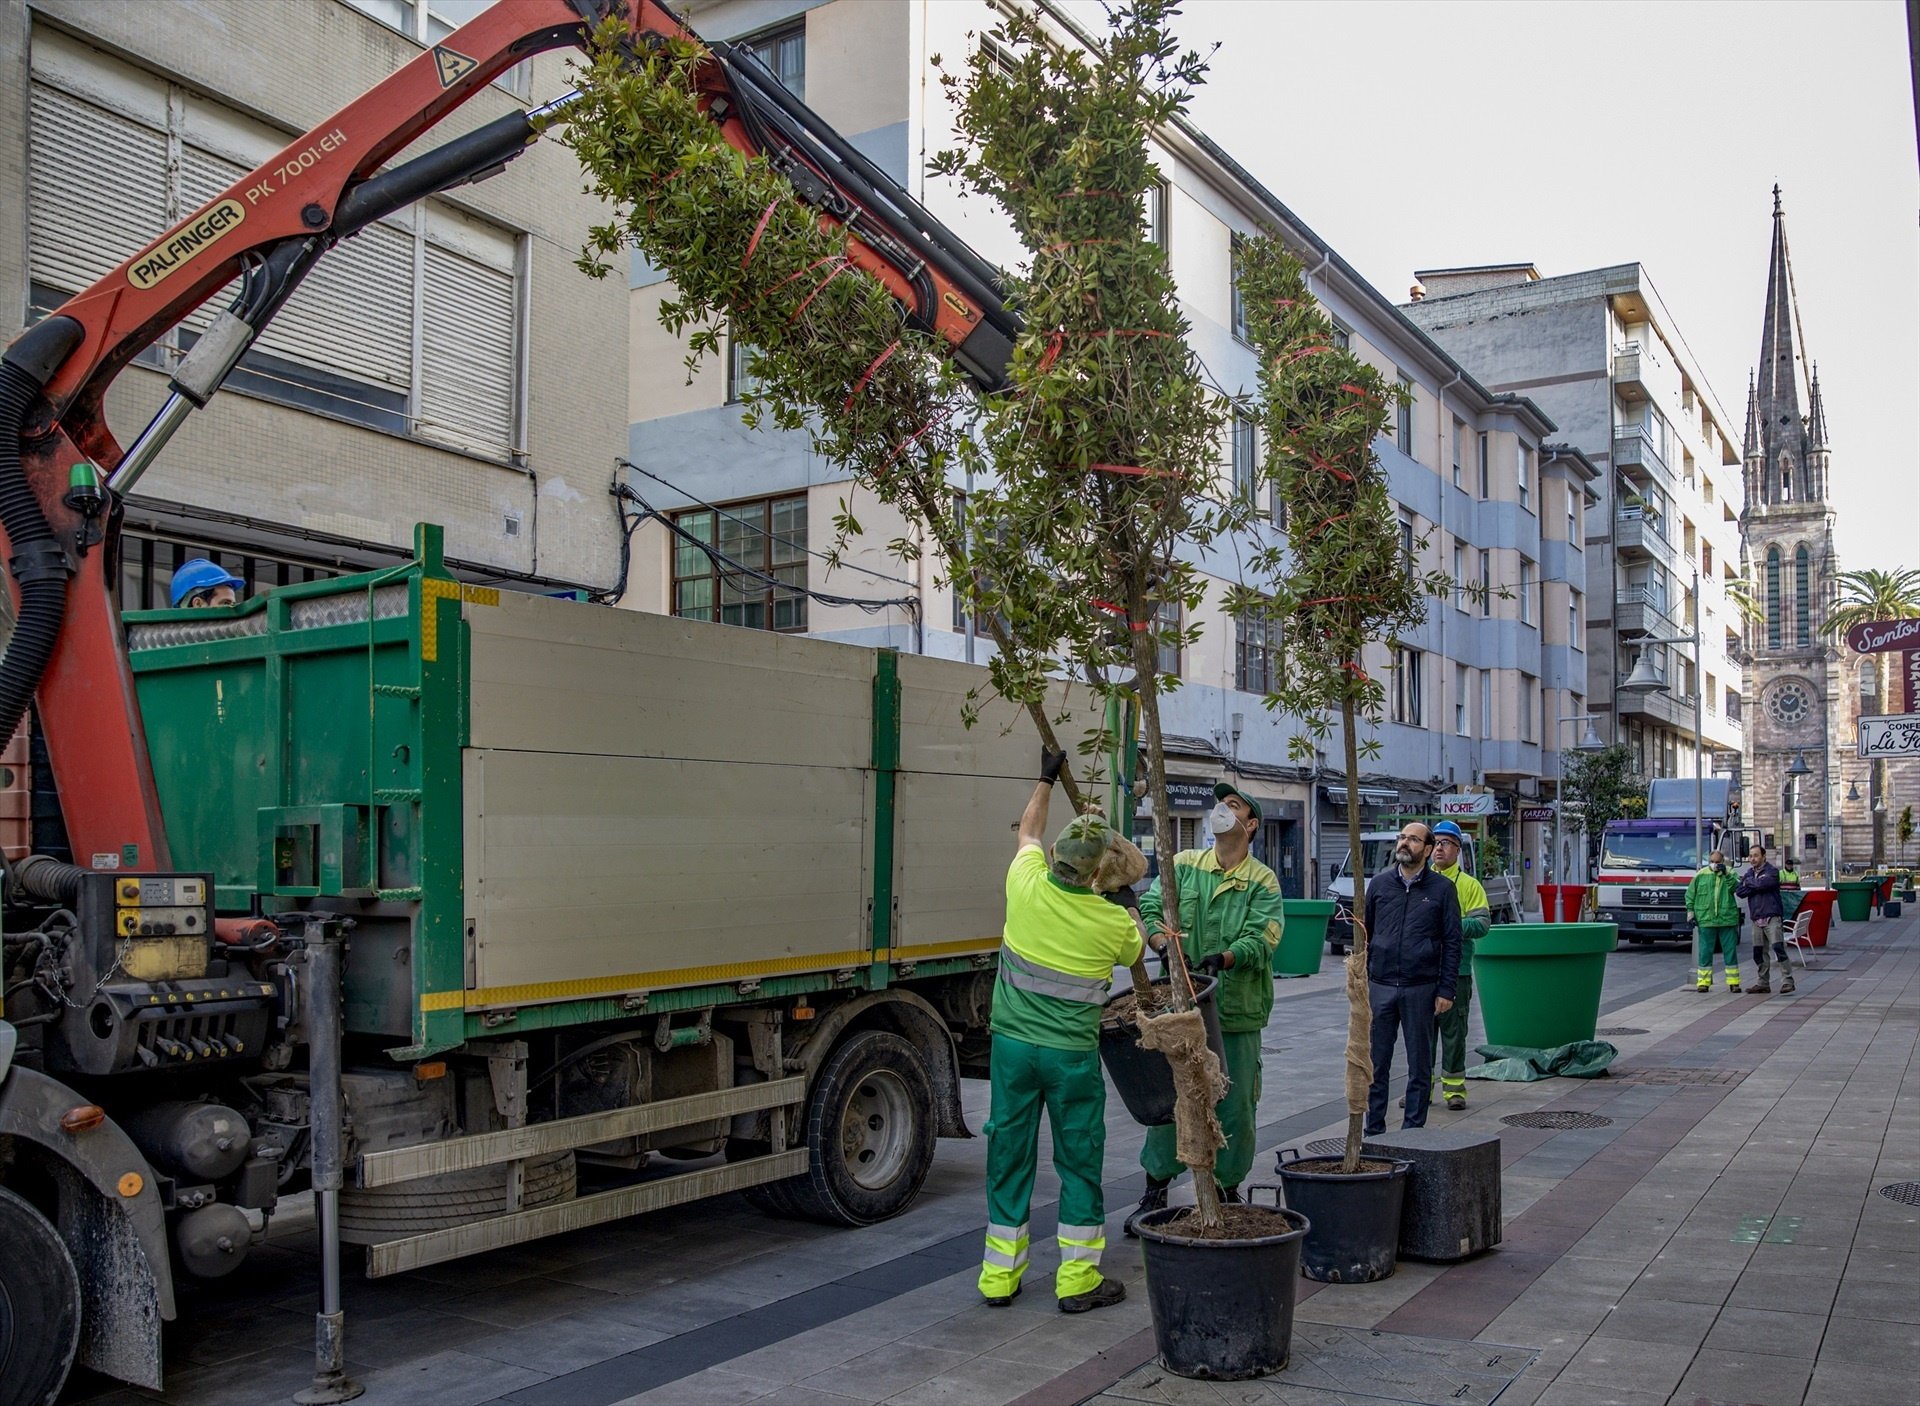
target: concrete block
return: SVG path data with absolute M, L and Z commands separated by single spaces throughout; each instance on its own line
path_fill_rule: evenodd
M 1499 1244 L 1502 1238 L 1501 1177 L 1501 1146 L 1499 1136 L 1437 1127 L 1404 1130 L 1367 1140 L 1362 1147 L 1366 1155 L 1405 1159 L 1414 1162 L 1406 1193 L 1399 1250 L 1402 1257 L 1449 1262 L 1464 1259 Z

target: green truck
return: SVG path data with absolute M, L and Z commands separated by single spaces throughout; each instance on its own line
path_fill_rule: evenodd
M 960 708 L 979 671 L 963 664 L 462 585 L 442 568 L 437 528 L 420 529 L 417 560 L 401 568 L 284 588 L 228 609 L 129 614 L 128 652 L 175 865 L 167 876 L 28 861 L 14 881 L 46 897 L 39 930 L 76 980 L 9 991 L 8 1015 L 20 1037 L 0 1097 L 6 1185 L 21 1199 L 44 1181 L 62 1216 L 95 1216 L 105 1235 L 80 1254 L 54 1240 L 88 1295 L 82 1361 L 127 1380 L 159 1384 L 158 1326 L 189 1282 L 237 1267 L 282 1196 L 306 1188 L 338 1137 L 338 1231 L 376 1277 L 736 1189 L 775 1213 L 859 1226 L 905 1210 L 928 1172 L 936 1136 L 966 1137 L 958 1080 L 983 1073 L 1011 823 L 1030 792 L 1034 746 L 996 717 L 967 729 Z M 9 1253 L 0 1263 L 23 1332 L 56 1330 L 35 1318 L 41 1268 Z M 329 1133 L 323 1087 L 336 1083 L 343 1119 Z

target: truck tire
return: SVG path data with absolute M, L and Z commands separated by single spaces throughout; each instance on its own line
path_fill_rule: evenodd
M 65 1381 L 77 1350 L 82 1313 L 79 1279 L 67 1248 L 51 1224 L 29 1202 L 0 1186 L 0 1312 L 0 1406 L 40 1406 L 54 1401 Z
M 506 1164 L 499 1164 L 374 1188 L 342 1188 L 339 1197 L 342 1240 L 347 1243 L 369 1245 L 509 1213 Z M 520 1209 L 528 1209 L 573 1199 L 577 1190 L 575 1155 L 571 1150 L 526 1158 Z
M 804 1134 L 810 1165 L 806 1174 L 748 1189 L 749 1201 L 772 1215 L 849 1227 L 866 1226 L 899 1214 L 912 1204 L 931 1166 L 935 1141 L 933 1084 L 921 1053 L 905 1039 L 886 1031 L 856 1031 L 830 1054 L 816 1081 L 805 1110 Z

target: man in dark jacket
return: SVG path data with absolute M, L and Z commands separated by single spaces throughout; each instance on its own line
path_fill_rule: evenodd
M 1383 1132 L 1391 1064 L 1397 1036 L 1403 1032 L 1409 1065 L 1402 1128 L 1424 1127 L 1430 1099 L 1435 1018 L 1452 1008 L 1463 943 L 1461 914 L 1454 884 L 1427 866 L 1433 836 L 1428 825 L 1415 821 L 1403 826 L 1396 845 L 1394 866 L 1371 879 L 1366 890 L 1363 915 L 1368 935 L 1368 973 L 1372 1019 L 1371 1051 L 1373 1068 L 1364 1132 L 1377 1136 Z
M 1736 894 L 1747 901 L 1748 913 L 1754 928 L 1754 956 L 1758 977 L 1754 994 L 1770 994 L 1769 948 L 1782 969 L 1781 994 L 1793 993 L 1795 984 L 1782 933 L 1784 911 L 1781 874 L 1777 867 L 1767 861 L 1765 846 L 1755 843 L 1750 850 L 1748 867 L 1737 883 Z

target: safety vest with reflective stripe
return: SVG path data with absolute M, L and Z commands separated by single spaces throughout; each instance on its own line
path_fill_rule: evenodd
M 1129 964 L 1141 954 L 1141 937 L 1128 912 L 1086 889 L 1066 884 L 1053 875 L 1039 846 L 1022 846 L 1009 867 L 1006 884 L 1007 914 L 991 1026 L 996 1034 L 1046 1048 L 1073 1051 L 1097 1049 L 1099 1022 L 1114 966 Z

